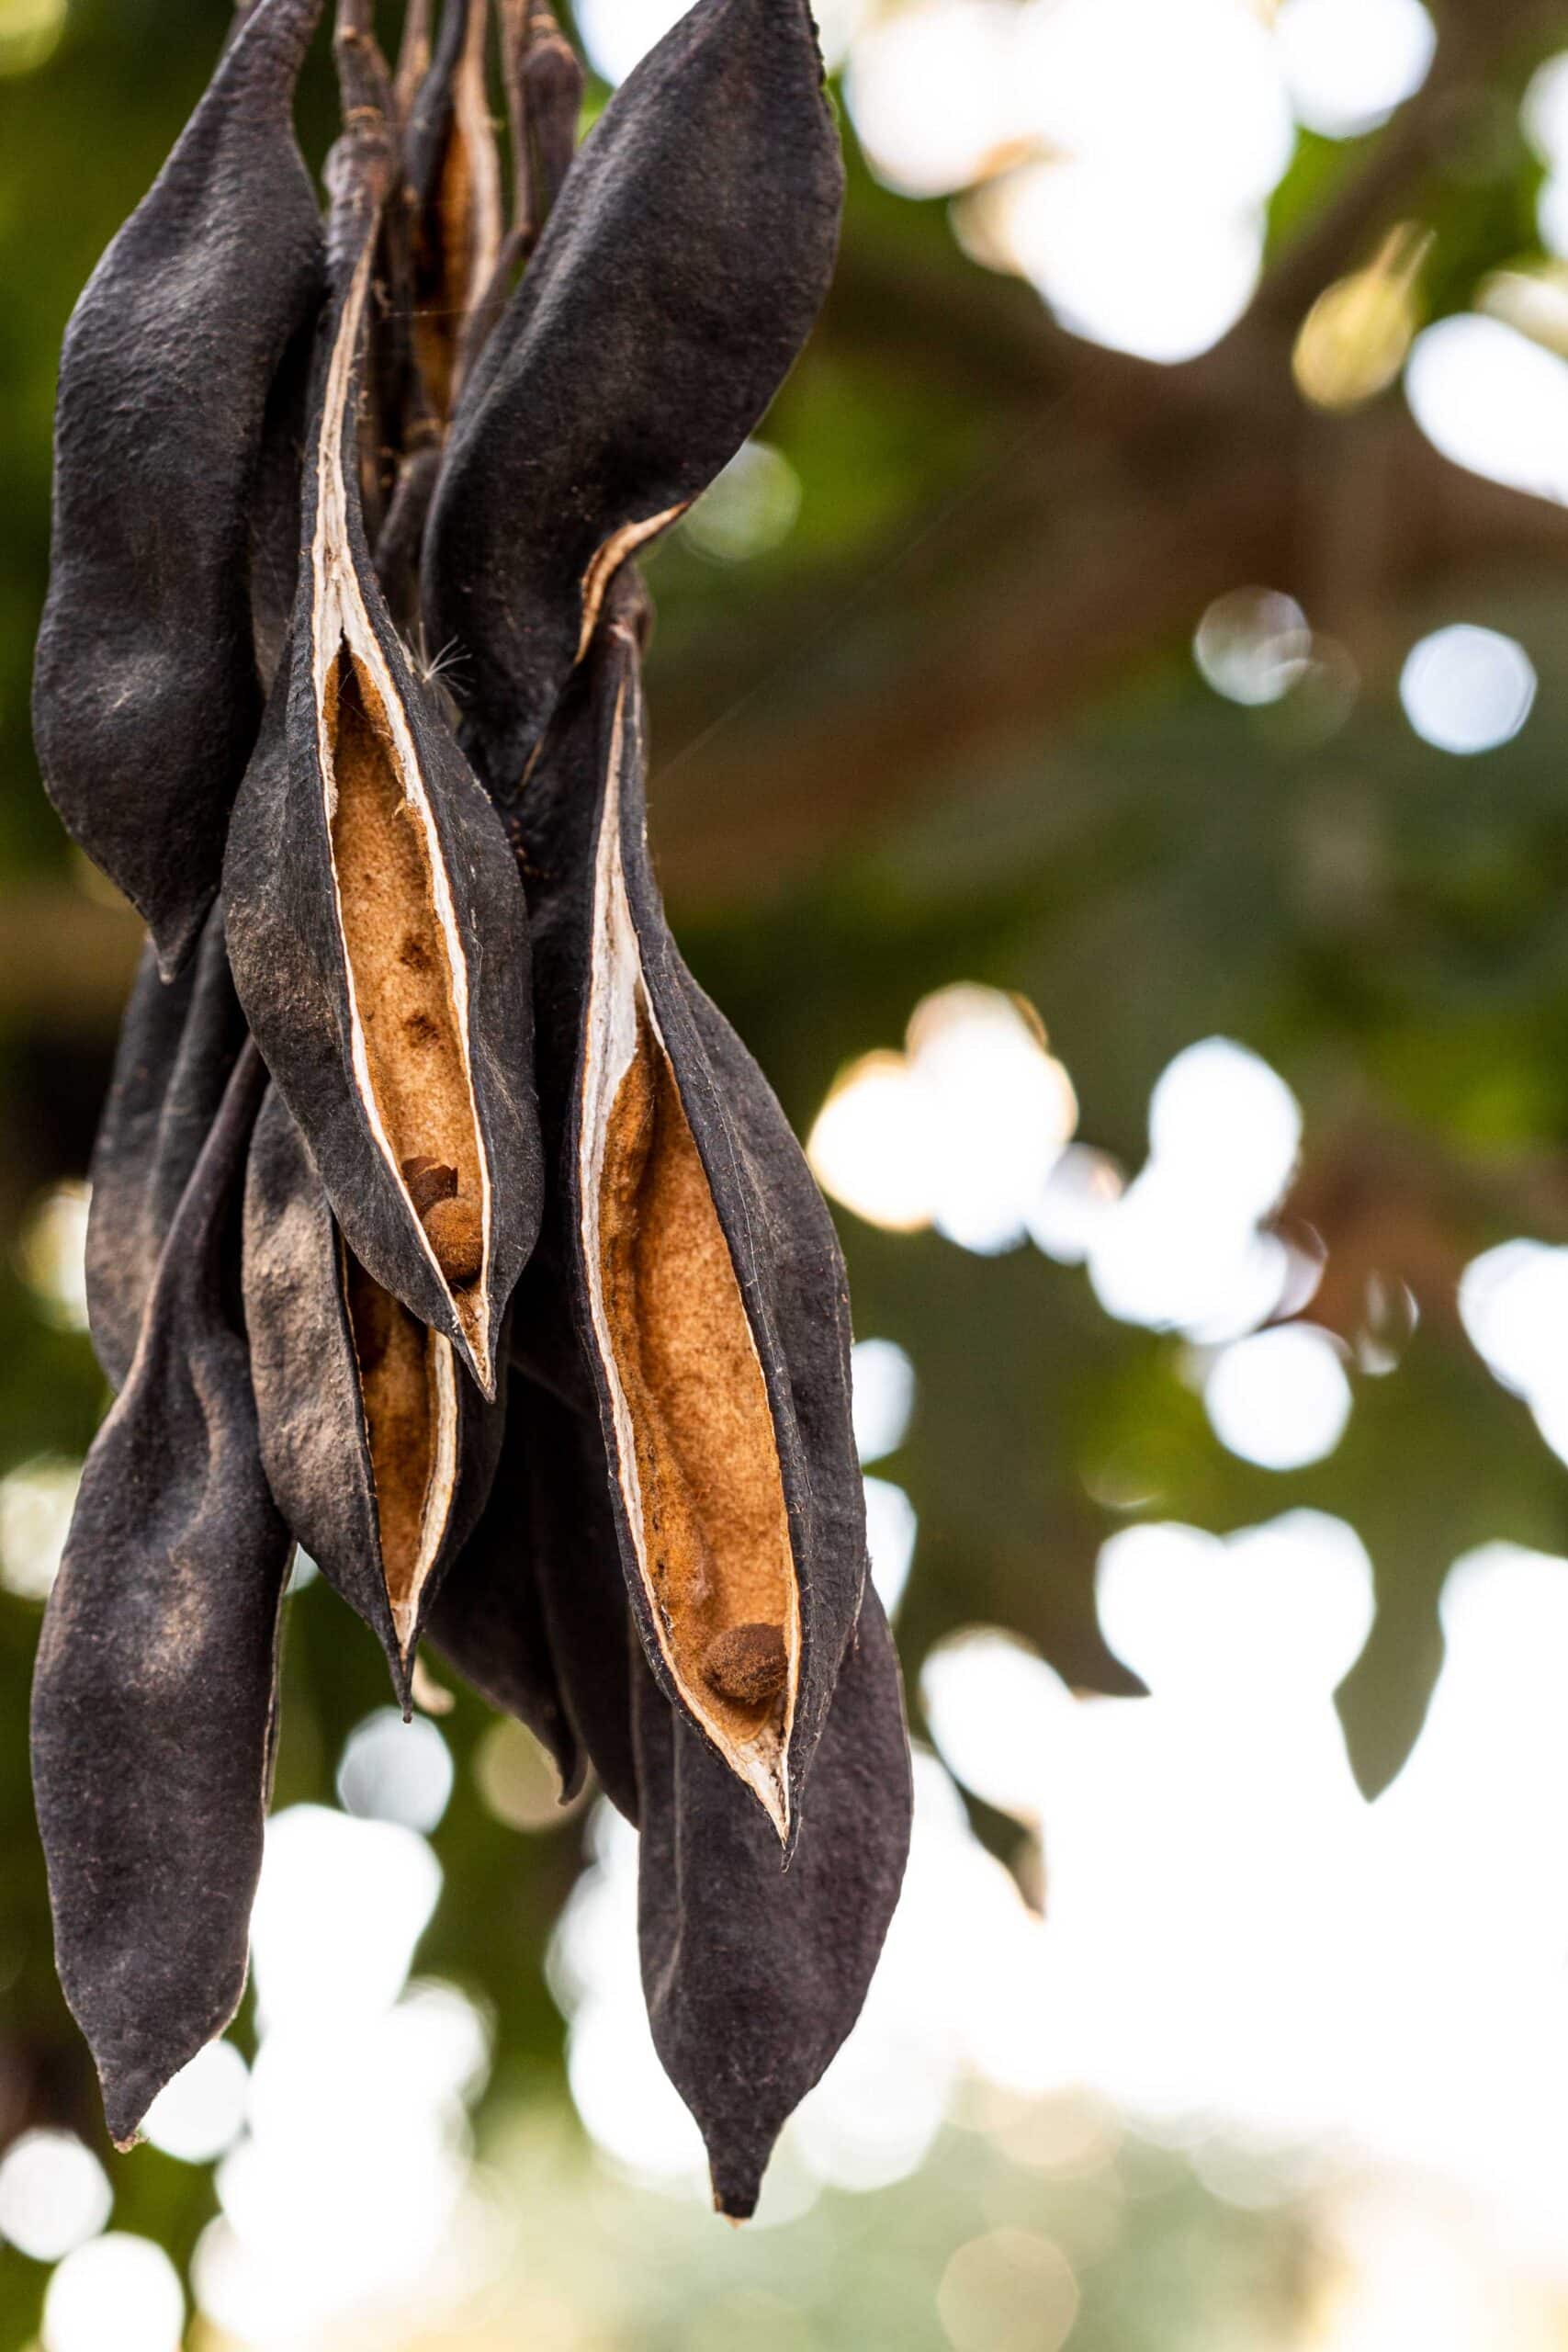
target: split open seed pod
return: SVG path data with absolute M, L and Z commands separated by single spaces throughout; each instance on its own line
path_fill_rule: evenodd
M 413 332 L 416 354 L 432 413 L 444 421 L 452 412 L 466 322 L 490 288 L 502 243 L 503 217 L 502 175 L 486 81 L 490 0 L 446 0 L 434 59 L 413 101 L 404 143 L 405 170 L 412 207 Z
M 323 327 L 304 494 L 300 583 L 289 648 L 231 823 L 224 885 L 231 963 L 250 1024 L 308 1145 L 350 1249 L 374 1279 L 455 1346 L 486 1396 L 493 1395 L 502 1316 L 538 1227 L 541 1162 L 533 1092 L 526 919 L 517 872 L 503 831 L 389 621 L 365 545 L 355 460 L 355 419 L 376 236 L 390 164 L 369 130 L 341 145 L 334 168 L 334 297 Z M 431 1167 L 452 1171 L 451 1187 L 433 1197 L 418 1182 Z
M 897 1660 L 880 1601 L 869 1587 L 858 1628 L 851 1640 L 811 1778 L 797 1849 L 786 1871 L 761 1820 L 710 1751 L 640 1673 L 634 1704 L 642 1813 L 638 1907 L 643 1978 L 655 2048 L 705 2138 L 717 2211 L 739 2221 L 754 2211 L 763 2171 L 783 2123 L 821 2075 L 859 2017 L 897 1901 L 908 1853 L 911 1811 L 910 1770 Z
M 266 1077 L 254 1046 L 244 1048 L 169 1232 L 128 1381 L 92 1447 L 38 1653 L 32 1707 L 33 1786 L 48 1865 L 60 1980 L 99 2067 L 110 2136 L 128 2145 L 156 2093 L 233 2017 L 244 1985 L 250 1910 L 260 1869 L 272 1747 L 278 1621 L 291 1544 L 263 1474 L 245 1343 L 232 1275 L 246 1148 Z
M 118 1390 L 127 1378 L 164 1243 L 220 1106 L 247 1033 L 227 963 L 220 911 L 211 910 L 197 955 L 171 983 L 161 980 L 152 943 L 145 947 L 123 1020 L 111 1083 L 94 1146 L 85 1253 L 86 1298 L 92 1342 L 106 1376 Z
M 787 1840 L 865 1578 L 864 1500 L 851 1419 L 848 1291 L 831 1221 L 783 1114 L 755 1064 L 682 965 L 664 919 L 645 842 L 643 712 L 635 618 L 620 610 L 624 587 L 525 795 L 520 819 L 536 916 L 543 1109 L 555 1170 L 545 1261 L 569 1262 L 599 1404 L 628 1593 L 649 1661 L 666 1693 L 705 1734 Z M 527 1358 L 531 1329 L 521 1321 L 513 1346 Z
M 38 648 L 32 713 L 48 791 L 73 836 L 148 920 L 164 974 L 173 975 L 192 950 L 220 879 L 227 820 L 261 720 L 248 564 L 252 501 L 270 389 L 291 340 L 320 302 L 322 284 L 321 232 L 315 197 L 291 129 L 293 89 L 322 0 L 262 0 L 225 53 L 199 106 L 150 194 L 103 256 L 68 328 L 59 386 L 51 582 Z
M 498 797 L 516 789 L 573 666 L 586 652 L 609 581 L 625 559 L 676 519 L 731 458 L 762 414 L 803 345 L 826 292 L 836 248 L 843 171 L 807 0 L 700 0 L 624 82 L 572 164 L 531 265 L 463 392 L 431 519 L 423 584 L 427 642 L 455 650 L 449 674 L 481 774 Z
M 421 1322 L 358 1265 L 338 1231 L 310 1154 L 276 1088 L 270 1090 L 253 1138 L 245 1193 L 242 1278 L 262 1456 L 273 1494 L 293 1535 L 384 1644 L 400 1701 L 408 1707 L 416 1647 L 441 1581 L 485 1506 L 500 1447 L 503 1415 L 460 1376 L 451 1341 Z

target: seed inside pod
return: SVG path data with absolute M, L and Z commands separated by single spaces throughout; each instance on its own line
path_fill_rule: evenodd
M 709 1644 L 703 1661 L 703 1674 L 709 1689 L 720 1698 L 740 1705 L 760 1705 L 772 1700 L 784 1689 L 788 1678 L 788 1654 L 782 1629 L 774 1624 L 752 1623 L 730 1628 Z
M 320 758 L 330 827 L 336 908 L 347 971 L 355 1073 L 363 1084 L 372 1127 L 423 1224 L 429 1199 L 415 1198 L 407 1170 L 446 1170 L 468 1207 L 462 1250 L 450 1252 L 458 1272 L 449 1272 L 426 1226 L 427 1243 L 457 1300 L 462 1327 L 482 1360 L 489 1356 L 480 1277 L 489 1246 L 490 1200 L 468 1042 L 469 980 L 454 896 L 412 731 L 387 656 L 367 611 L 348 535 L 344 469 L 345 428 L 367 283 L 368 254 L 346 304 L 333 355 L 319 453 L 312 627 Z
M 421 1594 L 442 1544 L 451 1513 L 457 1469 L 457 1398 L 453 1351 L 447 1340 L 429 1330 L 366 1272 L 345 1250 L 345 1286 L 365 1413 L 385 1581 L 398 1640 L 405 1652 L 416 1623 Z
M 473 1202 L 464 1196 L 440 1198 L 423 1215 L 424 1227 L 446 1281 L 457 1291 L 467 1287 L 478 1279 L 483 1265 L 483 1231 L 481 1215 Z
M 798 1674 L 800 1611 L 779 1455 L 762 1368 L 716 1207 L 643 978 L 620 861 L 618 789 L 608 790 L 596 863 L 594 963 L 579 1161 L 591 1311 L 613 1399 L 618 1476 L 660 1646 L 684 1702 L 768 1811 L 782 1838 L 788 1831 L 787 1750 Z M 772 1633 L 775 1670 L 759 1679 L 728 1672 L 727 1641 L 739 1628 Z
M 429 1210 L 436 1204 L 455 1197 L 458 1189 L 457 1170 L 423 1155 L 402 1161 L 401 1172 L 412 1201 L 422 1220 L 425 1220 Z

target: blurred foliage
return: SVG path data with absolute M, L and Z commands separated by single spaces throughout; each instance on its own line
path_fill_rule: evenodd
M 1139 1165 L 1149 1088 L 1177 1049 L 1222 1031 L 1264 1053 L 1301 1097 L 1308 1138 L 1298 1210 L 1324 1229 L 1353 1339 L 1358 1271 L 1394 1272 L 1418 1292 L 1423 1321 L 1394 1373 L 1359 1380 L 1348 1436 L 1325 1464 L 1281 1476 L 1233 1459 L 1209 1430 L 1179 1342 L 1111 1321 L 1080 1275 L 1027 1250 L 989 1261 L 841 1219 L 860 1330 L 900 1340 L 918 1366 L 920 1406 L 906 1446 L 886 1466 L 918 1505 L 920 1544 L 900 1631 L 910 1680 L 931 1643 L 971 1620 L 1017 1628 L 1076 1683 L 1132 1688 L 1094 1627 L 1093 1561 L 1122 1516 L 1104 1497 L 1223 1532 L 1307 1501 L 1352 1521 L 1378 1573 L 1379 1621 L 1341 1702 L 1363 1782 L 1382 1786 L 1409 1749 L 1439 1656 L 1435 1595 L 1455 1554 L 1492 1535 L 1568 1552 L 1568 1483 L 1528 1419 L 1466 1347 L 1451 1288 L 1468 1258 L 1515 1231 L 1568 1237 L 1568 817 L 1560 752 L 1568 718 L 1568 578 L 1495 545 L 1389 601 L 1374 581 L 1342 630 L 1362 681 L 1355 708 L 1331 729 L 1292 702 L 1253 713 L 1217 701 L 1190 667 L 1183 631 L 1043 723 L 976 740 L 949 791 L 898 802 L 833 856 L 684 912 L 687 956 L 757 1053 L 802 1132 L 844 1059 L 897 1038 L 918 997 L 959 977 L 1027 993 L 1077 1082 L 1085 1137 Z M 1034 298 L 959 255 L 941 206 L 896 199 L 854 164 L 841 292 L 768 427 L 804 486 L 795 532 L 738 572 L 679 539 L 656 560 L 655 722 L 699 680 L 722 755 L 734 700 L 771 678 L 766 724 L 787 738 L 793 697 L 829 702 L 854 665 L 919 662 L 919 553 L 954 506 L 1005 500 L 1016 439 L 1078 429 L 1038 391 L 1023 346 Z M 74 0 L 61 48 L 40 71 L 0 85 L 0 889 L 30 944 L 84 896 L 81 874 L 39 790 L 27 729 L 28 665 L 45 566 L 54 356 L 72 300 L 107 237 L 143 190 L 202 82 L 226 18 L 225 0 Z M 421 1961 L 469 1988 L 497 2020 L 492 2120 L 541 2083 L 558 2095 L 561 2028 L 540 1974 L 548 1928 L 578 1865 L 581 1817 L 525 1840 L 482 1809 L 469 1770 L 485 1712 L 466 1696 L 449 1722 L 459 1792 L 435 1839 L 448 1889 Z M 43 2119 L 102 2138 L 88 2066 L 54 1986 L 24 1729 L 37 1607 L 0 1594 L 0 2143 Z M 1148 2155 L 1136 2252 L 1090 2294 L 1075 2346 L 1240 2346 L 1291 2294 L 1290 2243 L 1204 2197 L 1180 2165 Z M 822 2278 L 824 2344 L 936 2346 L 931 2284 L 948 2248 L 980 2222 L 1036 2220 L 1040 2191 L 955 2134 L 916 2192 L 865 2200 L 863 2269 Z M 0 994 L 0 1214 L 10 1234 L 50 1182 L 83 1172 L 112 1045 L 112 979 L 90 1000 Z M 1537 169 L 1516 132 L 1516 100 L 1531 54 L 1504 56 L 1479 114 L 1393 201 L 1436 232 L 1427 308 L 1465 306 L 1483 273 L 1530 252 Z M 1410 733 L 1393 691 L 1401 654 L 1427 627 L 1458 616 L 1506 628 L 1525 644 L 1541 680 L 1534 716 L 1516 742 L 1479 761 L 1446 760 Z M 387 1692 L 371 1644 L 320 1585 L 290 1602 L 278 1800 L 329 1799 L 343 1737 Z M 0 1472 L 39 1453 L 80 1454 L 106 1399 L 86 1343 L 41 1319 L 8 1245 L 0 1272 Z M 115 2167 L 116 2221 L 186 2256 L 214 2205 L 209 2176 L 150 2151 Z M 1273 245 L 1287 254 L 1377 147 L 1303 138 L 1274 206 Z M 44 2274 L 0 2247 L 0 2352 L 30 2339 Z M 954 345 L 934 338 L 923 370 L 877 322 L 908 301 L 928 320 L 953 299 Z M 775 2242 L 737 2278 L 755 2295 L 811 2275 L 812 2246 Z M 687 2341 L 652 2288 L 623 2340 L 651 2351 Z M 1234 2330 L 1218 2298 L 1194 2318 L 1192 2277 L 1251 2277 Z M 319 56 L 301 108 L 308 148 L 321 154 L 333 96 Z M 1350 1233 L 1329 1228 L 1348 1170 L 1372 1202 Z M 89 935 L 118 971 L 127 933 L 107 916 Z M 801 776 L 804 830 L 838 780 Z M 688 744 L 660 736 L 675 797 Z

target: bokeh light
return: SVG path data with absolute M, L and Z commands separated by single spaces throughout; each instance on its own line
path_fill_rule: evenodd
M 449 1749 L 436 1724 L 420 1714 L 406 1724 L 398 1709 L 389 1707 L 378 1710 L 356 1727 L 346 1741 L 337 1774 L 337 1794 L 346 1812 L 365 1818 L 401 1824 L 409 1829 L 428 1834 L 440 1824 L 451 1796 L 455 1771 Z
M 913 1563 L 918 1533 L 918 1517 L 909 1497 L 901 1487 L 880 1477 L 869 1476 L 864 1479 L 868 1551 L 872 1578 L 888 1616 L 897 1616 Z
M 937 2292 L 938 2311 L 953 2352 L 1058 2352 L 1071 2333 L 1077 2313 L 1078 2293 L 1072 2268 L 1060 2248 L 1033 2232 L 1009 2227 L 992 2231 L 962 2245 L 949 2260 Z
M 915 1404 L 916 1385 L 914 1366 L 906 1351 L 894 1341 L 869 1337 L 854 1345 L 852 1356 L 853 1428 L 858 1455 L 863 1464 L 871 1464 L 899 1449 L 907 1436 Z
M 1200 673 L 1217 694 L 1244 706 L 1258 707 L 1279 702 L 1302 676 L 1312 649 L 1312 634 L 1303 613 L 1294 600 L 1280 593 L 1254 586 L 1230 592 L 1212 604 L 1202 616 L 1194 638 L 1193 652 Z
M 1232 1453 L 1260 1466 L 1276 1471 L 1294 1470 L 1326 1457 L 1339 1442 L 1350 1415 L 1351 1389 L 1337 1349 L 1329 1334 L 1299 1322 L 1256 1333 L 1223 1348 L 1210 1367 L 1203 1386 L 1204 1403 L 1216 1435 Z
M 18 1598 L 35 1601 L 46 1600 L 58 1573 L 80 1482 L 81 1464 L 48 1455 L 25 1464 L 0 1479 L 0 1585 Z
M 0 0 L 0 77 L 28 73 L 45 64 L 58 47 L 67 22 L 68 0 Z
M 0 2160 L 0 2237 L 36 2261 L 55 2262 L 102 2231 L 107 2223 L 113 2202 L 109 2181 L 96 2156 L 73 2133 L 55 2130 L 36 2130 L 19 2134 Z
M 440 1867 L 423 1838 L 397 1823 L 350 1818 L 313 1805 L 296 1805 L 273 1815 L 268 1824 L 264 1865 L 252 1922 L 252 1947 L 259 2011 L 264 2026 L 332 2010 L 370 2010 L 392 2002 L 407 1975 L 415 1946 L 434 1912 L 441 1883 Z
M 249 2071 L 240 2051 L 227 2040 L 209 2043 L 157 2095 L 141 2125 L 142 2137 L 160 2151 L 189 2165 L 212 2162 L 234 2143 L 244 2123 L 249 2090 Z
M 839 1076 L 810 1132 L 807 1157 L 824 1190 L 868 1221 L 899 1232 L 931 1226 L 964 1248 L 988 1255 L 1021 1245 L 1047 1179 L 1076 1127 L 1078 1106 L 1064 1065 L 1050 1054 L 1039 1021 L 1021 1001 L 993 989 L 961 982 L 924 998 L 909 1018 L 904 1055 L 882 1050 L 863 1057 Z
M 184 2333 L 185 2298 L 179 2278 L 167 2254 L 151 2239 L 118 2232 L 91 2241 L 68 2256 L 52 2275 L 45 2300 L 42 2333 L 43 2352 L 101 2352 L 111 2344 L 117 2352 L 179 2352 Z
M 1420 87 L 1429 70 L 1437 44 L 1437 28 L 1421 0 L 1281 0 L 1276 18 L 1276 36 L 1292 106 L 1300 122 L 1320 135 L 1338 139 L 1357 137 L 1375 128 Z
M 1497 318 L 1462 313 L 1439 320 L 1417 335 L 1405 371 L 1405 394 L 1416 421 L 1436 448 L 1453 462 L 1504 485 L 1560 503 L 1568 502 L 1568 362 Z
M 1399 695 L 1413 729 L 1434 747 L 1457 755 L 1472 755 L 1497 748 L 1520 732 L 1533 706 L 1537 684 L 1535 670 L 1523 648 L 1499 631 L 1457 623 L 1425 636 L 1409 652 L 1401 673 Z
M 475 1753 L 473 1767 L 475 1781 L 486 1808 L 503 1825 L 522 1833 L 554 1827 L 567 1816 L 561 1804 L 561 1786 L 553 1760 L 527 1726 L 510 1719 L 499 1719 L 488 1727 Z
M 686 539 L 705 555 L 721 563 L 739 563 L 768 552 L 787 538 L 799 514 L 802 494 L 799 478 L 783 453 L 767 443 L 753 439 L 744 443 L 685 519 L 682 527 Z
M 974 184 L 1015 151 L 1019 135 L 1013 74 L 1018 41 L 1018 12 L 1009 0 L 920 0 L 919 5 L 879 15 L 853 47 L 845 76 L 845 97 L 857 135 L 876 175 L 902 194 L 918 197 L 946 194 Z
M 72 1182 L 55 1186 L 36 1204 L 22 1229 L 20 1254 L 23 1273 L 46 1317 L 59 1329 L 82 1331 L 88 1328 L 85 1255 L 89 1195 L 86 1184 Z

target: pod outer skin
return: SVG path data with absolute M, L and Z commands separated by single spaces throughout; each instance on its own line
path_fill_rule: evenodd
M 581 648 L 594 580 L 621 533 L 627 549 L 672 520 L 714 480 L 761 417 L 803 345 L 828 289 L 835 259 L 844 173 L 806 0 L 700 0 L 626 79 L 572 164 L 531 265 L 461 397 L 426 542 L 423 598 L 428 644 L 453 650 L 446 676 L 466 714 L 465 742 L 493 791 L 505 796 L 523 777 Z
M 293 1536 L 384 1645 L 399 1702 L 409 1711 L 413 1657 L 440 1587 L 485 1507 L 501 1449 L 504 1415 L 461 1381 L 457 1387 L 458 1473 L 446 1534 L 427 1577 L 406 1655 L 400 1650 L 384 1574 L 371 1457 L 352 1329 L 345 1300 L 342 1244 L 309 1151 L 277 1089 L 271 1087 L 256 1124 L 246 1178 L 243 1249 L 243 1295 L 262 1457 L 273 1495 Z
M 631 1727 L 630 1625 L 596 1414 L 584 1418 L 514 1370 L 508 1380 L 506 1451 L 485 1518 L 441 1593 L 430 1620 L 430 1638 L 456 1668 L 491 1704 L 525 1724 L 550 1751 L 561 1777 L 563 1803 L 576 1793 L 589 1761 L 610 1801 L 636 1826 L 638 1800 Z
M 516 1379 L 507 1380 L 506 1430 L 496 1476 L 486 1509 L 430 1612 L 429 1639 L 453 1668 L 498 1711 L 524 1724 L 550 1755 L 559 1780 L 563 1804 L 577 1795 L 583 1782 L 586 1763 L 567 1713 L 543 1612 L 539 1586 L 538 1538 L 529 1498 L 534 1469 L 532 1440 L 522 1430 Z
M 792 1822 L 795 1819 L 867 1575 L 863 1487 L 852 1427 L 848 1284 L 831 1219 L 783 1112 L 750 1055 L 686 971 L 667 926 L 647 849 L 641 691 L 635 628 L 615 609 L 567 697 L 513 823 L 530 885 L 535 951 L 540 1102 L 551 1182 L 539 1280 L 554 1268 L 569 1311 L 542 1311 L 527 1290 L 513 1329 L 513 1356 L 568 1397 L 573 1393 L 561 1335 L 575 1322 L 575 1349 L 592 1369 L 604 1448 L 613 1461 L 615 1426 L 609 1385 L 596 1351 L 576 1232 L 580 1135 L 595 858 L 621 707 L 619 784 L 622 865 L 645 978 L 735 1270 L 764 1376 L 781 1468 L 801 1606 L 800 1668 L 789 1761 Z M 655 1677 L 673 1706 L 683 1705 L 664 1661 L 617 1480 L 608 1482 L 633 1612 Z
M 85 1269 L 89 1327 L 97 1359 L 112 1386 L 119 1389 L 127 1378 L 160 1253 L 247 1034 L 229 970 L 220 910 L 209 912 L 197 953 L 172 983 L 161 980 L 152 943 L 145 946 L 123 1020 L 115 1065 L 91 1159 Z
M 234 40 L 152 189 L 105 254 L 77 306 L 65 338 L 58 401 L 51 583 L 39 639 L 33 697 L 34 729 L 45 785 L 68 829 L 149 922 L 163 972 L 171 977 L 192 952 L 220 880 L 228 815 L 256 737 L 263 704 L 251 623 L 250 512 L 270 389 L 290 341 L 320 303 L 323 284 L 322 233 L 315 196 L 293 134 L 294 85 L 322 0 L 262 0 Z
M 807 1795 L 797 1848 L 786 1871 L 767 1819 L 711 1750 L 640 1674 L 634 1708 L 643 1812 L 638 1906 L 643 1979 L 655 2045 L 665 2068 L 699 2124 L 708 2150 L 716 2210 L 738 2221 L 754 2211 L 764 2169 L 781 2128 L 841 2046 L 862 2008 L 897 1898 L 908 1853 L 913 1801 L 897 1657 L 880 1601 L 871 1588 L 844 1659 Z
M 312 544 L 317 520 L 316 467 L 308 463 L 302 503 L 300 588 L 290 639 L 231 826 L 223 881 L 231 959 L 241 999 L 274 1078 L 305 1136 L 339 1224 L 360 1263 L 426 1324 L 451 1339 L 486 1396 L 494 1396 L 496 1347 L 508 1299 L 536 1237 L 542 1207 L 542 1166 L 533 1081 L 533 1033 L 525 902 L 503 831 L 456 742 L 434 694 L 416 676 L 377 586 L 358 506 L 352 399 L 344 418 L 350 553 L 372 629 L 409 723 L 450 887 L 457 933 L 469 948 L 468 1044 L 478 1118 L 491 1179 L 491 1235 L 486 1294 L 491 1345 L 489 1362 L 478 1361 L 408 1201 L 376 1138 L 355 1070 L 346 963 L 336 916 L 331 836 L 319 746 L 310 651 L 313 628 Z M 321 416 L 338 304 L 321 334 L 314 413 Z M 367 206 L 358 223 L 360 242 L 339 264 L 345 288 L 376 216 Z
M 244 1337 L 231 1276 L 246 1147 L 266 1078 L 258 1055 L 247 1045 L 171 1228 L 130 1374 L 89 1453 L 60 1577 L 50 1600 L 35 1671 L 31 1724 L 35 1795 L 48 1867 L 61 1983 L 99 2067 L 109 2133 L 125 2147 L 159 2089 L 231 2019 L 244 1986 L 250 1911 L 260 1869 L 273 1737 L 278 1625 L 291 1544 L 262 1472 Z

